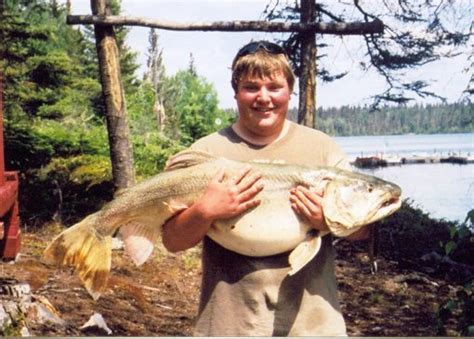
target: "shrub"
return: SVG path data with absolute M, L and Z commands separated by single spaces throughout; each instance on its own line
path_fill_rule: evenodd
M 150 133 L 141 136 L 133 136 L 134 156 L 134 162 L 138 181 L 142 179 L 156 174 L 162 171 L 168 158 L 184 148 L 180 143 L 169 138 L 158 132 Z
M 98 210 L 103 204 L 112 199 L 113 195 L 113 188 L 110 163 L 108 157 L 96 155 L 83 155 L 69 158 L 55 158 L 46 166 L 41 169 L 32 169 L 21 175 L 20 207 L 28 206 L 21 209 L 21 217 L 24 223 L 34 227 L 52 219 L 58 220 L 66 224 L 76 222 L 88 214 Z
M 401 208 L 396 213 L 376 223 L 375 224 L 378 231 L 379 251 L 382 256 L 398 261 L 411 260 L 417 260 L 425 254 L 434 251 L 441 253 L 440 242 L 445 242 L 450 240 L 450 229 L 455 223 L 443 220 L 437 220 L 432 218 L 420 209 L 412 206 L 413 202 L 409 200 L 404 200 Z
M 93 125 L 83 126 L 72 123 L 67 123 L 49 120 L 40 120 L 34 123 L 20 122 L 15 124 L 5 123 L 5 160 L 6 168 L 10 170 L 20 170 L 25 171 L 28 169 L 39 168 L 46 165 L 51 161 L 53 157 L 67 157 L 82 154 L 98 154 L 107 155 L 108 148 L 106 132 L 104 126 L 97 126 Z

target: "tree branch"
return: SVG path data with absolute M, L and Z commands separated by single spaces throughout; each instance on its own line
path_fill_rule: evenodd
M 249 31 L 296 32 L 305 33 L 310 32 L 314 33 L 340 35 L 354 35 L 383 33 L 383 23 L 378 19 L 368 22 L 354 22 L 350 23 L 334 22 L 329 23 L 319 22 L 312 22 L 307 24 L 286 22 L 248 21 L 237 21 L 227 22 L 221 21 L 205 23 L 181 23 L 166 21 L 156 20 L 140 17 L 116 16 L 82 15 L 67 15 L 67 24 L 74 25 L 80 24 L 113 25 L 142 26 L 168 30 L 187 31 L 221 31 L 234 32 Z

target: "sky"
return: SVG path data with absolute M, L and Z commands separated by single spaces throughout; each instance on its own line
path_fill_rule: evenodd
M 195 32 L 158 30 L 160 47 L 162 47 L 167 76 L 188 68 L 191 54 L 198 74 L 214 85 L 219 97 L 221 108 L 236 108 L 233 90 L 230 85 L 231 72 L 230 67 L 233 58 L 240 47 L 252 40 L 264 39 L 272 41 L 286 37 L 281 33 L 247 32 Z M 349 71 L 348 75 L 342 79 L 331 83 L 317 83 L 317 107 L 339 107 L 343 105 L 364 105 L 372 102 L 370 97 L 383 91 L 387 87 L 381 76 L 373 72 L 362 72 L 359 66 L 360 56 L 363 51 L 361 38 L 353 36 L 341 38 L 335 37 L 331 41 L 331 47 L 326 61 L 331 69 L 337 72 Z M 270 0 L 122 0 L 122 15 L 178 22 L 202 22 L 244 20 L 263 20 L 263 11 Z M 411 71 L 410 76 L 435 81 L 432 90 L 443 95 L 451 102 L 458 100 L 469 79 L 471 73 L 462 70 L 468 65 L 464 57 L 457 57 L 432 64 L 415 71 Z M 149 28 L 132 26 L 126 42 L 132 50 L 138 52 L 139 72 L 140 78 L 146 66 Z M 91 14 L 90 0 L 72 0 L 72 15 Z M 298 102 L 297 91 L 296 89 L 289 106 L 297 108 Z

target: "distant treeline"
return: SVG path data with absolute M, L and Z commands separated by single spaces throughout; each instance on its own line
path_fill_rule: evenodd
M 316 123 L 316 128 L 334 136 L 377 135 L 389 135 L 413 133 L 418 134 L 453 133 L 474 132 L 474 112 L 472 103 L 454 103 L 456 104 L 420 105 L 410 106 L 384 107 L 377 111 L 371 111 L 368 106 L 344 106 L 336 108 L 319 108 L 317 112 Z M 293 120 L 297 112 L 291 111 L 290 118 Z

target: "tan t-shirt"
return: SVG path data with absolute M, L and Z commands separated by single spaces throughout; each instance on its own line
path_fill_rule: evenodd
M 203 242 L 203 272 L 199 312 L 194 335 L 201 336 L 320 336 L 346 335 L 346 329 L 337 298 L 336 282 L 334 271 L 334 253 L 331 236 L 324 236 L 320 251 L 314 259 L 295 275 L 289 277 L 288 253 L 259 258 L 244 256 L 225 249 L 206 236 Z M 291 123 L 288 133 L 281 139 L 267 146 L 255 146 L 241 139 L 231 128 L 227 128 L 197 141 L 191 148 L 206 151 L 212 154 L 240 161 L 263 160 L 281 160 L 287 163 L 314 166 L 336 166 L 344 168 L 349 167 L 345 156 L 336 143 L 323 133 L 306 127 Z

